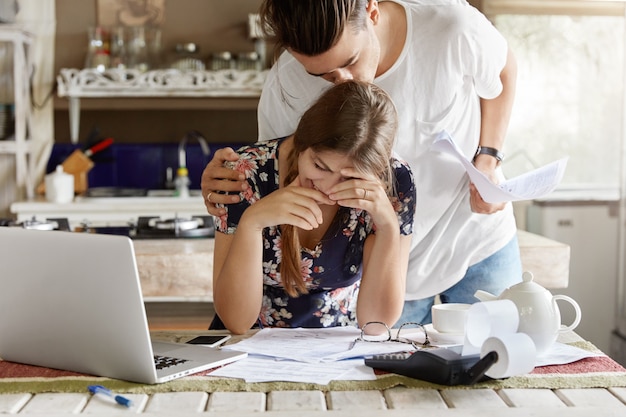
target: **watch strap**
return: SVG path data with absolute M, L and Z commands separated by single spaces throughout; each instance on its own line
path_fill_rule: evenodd
M 476 153 L 475 152 L 474 158 L 480 154 L 484 154 L 489 155 L 493 157 L 500 163 L 502 162 L 504 158 L 504 154 L 497 149 L 492 147 L 478 146 Z

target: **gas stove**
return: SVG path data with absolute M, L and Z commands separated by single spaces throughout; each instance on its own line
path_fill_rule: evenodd
M 104 226 L 100 225 L 94 226 L 86 219 L 73 229 L 70 227 L 70 223 L 67 218 L 47 218 L 41 221 L 34 216 L 30 220 L 17 221 L 10 219 L 0 219 L 0 226 L 53 231 L 66 231 L 107 234 L 124 235 L 134 239 L 167 239 L 190 238 L 213 238 L 215 232 L 213 218 L 209 215 L 200 216 L 164 218 L 157 216 L 139 216 L 136 221 L 130 221 L 123 225 Z
M 214 237 L 215 231 L 214 224 L 212 216 L 207 215 L 203 216 L 193 216 L 190 218 L 184 218 L 176 217 L 172 218 L 150 217 L 139 217 L 135 229 L 135 233 L 133 237 L 137 239 L 190 238 L 203 238 Z
M 49 230 L 70 231 L 69 221 L 65 218 L 52 218 L 44 220 L 39 220 L 34 216 L 31 220 L 24 220 L 19 222 L 15 220 L 11 219 L 0 219 L 0 226 L 5 227 L 20 227 L 26 229 L 45 230 Z

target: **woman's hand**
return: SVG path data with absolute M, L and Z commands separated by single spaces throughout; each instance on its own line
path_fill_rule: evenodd
M 311 230 L 318 227 L 324 221 L 319 204 L 326 204 L 331 205 L 336 203 L 323 193 L 317 190 L 300 186 L 298 177 L 292 183 L 285 187 L 281 188 L 262 198 L 246 209 L 241 219 L 239 227 L 250 227 L 260 230 L 267 227 L 283 224 L 289 224 L 307 230 Z
M 331 188 L 328 196 L 338 204 L 342 206 L 362 209 L 368 212 L 377 228 L 385 227 L 389 226 L 398 229 L 398 220 L 392 204 L 379 178 L 372 176 L 363 174 L 352 168 L 346 168 L 341 171 L 342 176 L 350 179 L 338 183 Z
M 231 169 L 224 167 L 224 162 L 229 161 L 233 162 L 239 160 L 239 156 L 230 146 L 216 151 L 212 159 L 207 165 L 202 173 L 201 182 L 202 195 L 207 210 L 211 215 L 218 216 L 226 214 L 226 210 L 217 208 L 215 204 L 218 203 L 225 204 L 238 203 L 241 199 L 238 193 L 245 191 L 248 187 L 244 174 Z M 224 192 L 237 193 L 235 194 L 224 194 Z

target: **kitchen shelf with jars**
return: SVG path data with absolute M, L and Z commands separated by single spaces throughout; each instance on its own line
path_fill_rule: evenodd
M 153 109 L 168 109 L 177 108 L 219 110 L 243 110 L 256 109 L 267 70 L 246 69 L 198 70 L 160 69 L 144 71 L 136 69 L 107 69 L 103 71 L 89 67 L 88 69 L 62 69 L 57 77 L 58 97 L 67 99 L 70 119 L 70 136 L 72 143 L 77 143 L 80 121 L 81 107 L 92 110 Z
M 4 53 L 1 64 L 10 66 L 0 69 L 2 93 L 0 107 L 0 125 L 2 129 L 0 144 L 0 154 L 10 154 L 15 155 L 16 178 L 16 186 L 18 190 L 24 190 L 29 198 L 34 195 L 35 169 L 35 164 L 33 156 L 34 146 L 31 136 L 32 110 L 30 99 L 30 75 L 32 71 L 32 65 L 29 50 L 34 38 L 32 34 L 18 25 L 10 24 L 0 24 L 0 45 Z

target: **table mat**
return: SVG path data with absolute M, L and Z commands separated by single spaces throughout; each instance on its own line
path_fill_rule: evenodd
M 67 392 L 76 393 L 86 393 L 88 384 L 103 384 L 113 390 L 124 393 L 147 393 L 200 391 L 207 392 L 230 391 L 244 391 L 265 392 L 287 390 L 349 391 L 356 390 L 383 390 L 398 386 L 423 389 L 469 389 L 540 388 L 553 389 L 626 387 L 626 369 L 607 356 L 598 356 L 584 359 L 570 364 L 539 367 L 529 374 L 498 380 L 485 381 L 471 386 L 459 386 L 449 387 L 394 374 L 378 372 L 376 381 L 333 381 L 327 385 L 285 382 L 249 383 L 237 379 L 210 377 L 211 370 L 165 383 L 153 385 L 134 383 L 115 379 L 91 376 L 77 373 L 8 362 L 0 360 L 0 394 L 17 393 Z M 569 344 L 591 351 L 599 351 L 591 342 L 575 342 Z

